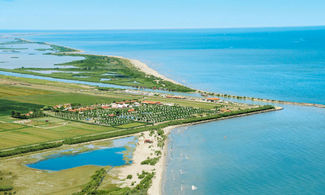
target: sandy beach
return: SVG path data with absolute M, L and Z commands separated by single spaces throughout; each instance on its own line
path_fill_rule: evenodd
M 122 58 L 128 60 L 137 68 L 141 71 L 147 74 L 148 75 L 152 75 L 154 76 L 170 82 L 172 82 L 172 83 L 181 85 L 181 84 L 171 79 L 170 79 L 154 70 L 144 63 L 138 60 L 125 58 L 121 57 Z
M 166 136 L 167 134 L 167 140 L 166 138 L 165 143 L 162 151 L 162 155 L 158 163 L 156 164 L 157 166 L 155 177 L 153 178 L 151 187 L 149 188 L 148 193 L 150 195 L 161 195 L 162 193 L 162 184 L 163 176 L 166 166 L 166 160 L 168 149 L 168 136 L 172 129 L 176 128 L 178 126 L 171 126 L 163 129 L 165 134 Z
M 133 153 L 132 161 L 133 161 L 131 165 L 128 165 L 114 168 L 114 174 L 121 180 L 116 182 L 120 184 L 124 187 L 129 186 L 129 187 L 136 186 L 142 180 L 138 178 L 138 174 L 142 174 L 142 171 L 151 172 L 156 172 L 155 178 L 154 181 L 157 179 L 161 180 L 161 175 L 156 173 L 161 172 L 163 164 L 162 162 L 162 158 L 154 165 L 145 165 L 140 163 L 148 158 L 152 158 L 156 157 L 155 151 L 161 151 L 161 149 L 158 145 L 158 138 L 157 134 L 150 135 L 150 132 L 144 132 L 139 135 L 138 142 L 135 149 Z M 156 191 L 159 190 L 159 183 L 155 182 L 152 188 L 153 192 L 148 194 L 157 194 Z M 128 175 L 132 175 L 132 179 L 126 179 Z M 149 140 L 153 143 L 145 143 L 145 140 Z
M 151 172 L 155 171 L 155 175 L 152 180 L 152 184 L 148 191 L 149 195 L 162 195 L 162 183 L 163 175 L 165 168 L 167 152 L 168 144 L 168 139 L 165 140 L 164 148 L 158 146 L 158 138 L 157 134 L 151 135 L 150 137 L 150 132 L 143 132 L 142 134 L 138 134 L 139 138 L 136 147 L 135 151 L 133 153 L 132 161 L 133 161 L 131 165 L 128 165 L 114 168 L 113 174 L 119 178 L 119 181 L 116 181 L 116 183 L 121 184 L 122 188 L 127 186 L 131 187 L 139 184 L 140 180 L 137 175 L 142 173 L 142 171 Z M 154 152 L 158 150 L 162 152 L 161 157 L 158 162 L 154 165 L 143 165 L 140 163 L 148 158 L 152 158 L 156 156 Z M 171 126 L 163 129 L 165 134 L 168 136 L 172 129 L 173 129 L 179 126 Z M 150 140 L 154 143 L 145 143 L 145 140 Z M 132 179 L 126 179 L 128 175 L 132 175 Z

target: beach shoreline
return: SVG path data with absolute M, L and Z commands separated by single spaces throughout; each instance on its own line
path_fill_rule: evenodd
M 148 193 L 150 195 L 162 195 L 163 193 L 163 180 L 167 166 L 168 145 L 169 143 L 169 135 L 172 131 L 173 130 L 180 127 L 184 127 L 189 126 L 216 121 L 247 116 L 264 113 L 275 111 L 279 111 L 283 109 L 282 107 L 276 107 L 273 109 L 260 111 L 231 116 L 225 117 L 203 121 L 196 122 L 178 125 L 170 126 L 163 128 L 163 130 L 167 138 L 165 142 L 164 146 L 162 150 L 162 155 L 157 165 L 160 165 L 155 167 L 156 171 L 155 177 L 153 178 L 151 187 L 149 188 Z
M 140 71 L 148 75 L 154 76 L 163 80 L 166 81 L 170 82 L 177 85 L 186 86 L 176 81 L 161 74 L 160 73 L 139 60 L 135 59 L 133 59 L 121 56 L 107 55 L 91 54 L 87 54 L 85 51 L 69 47 L 68 46 L 52 44 L 48 42 L 36 42 L 21 38 L 16 38 L 19 40 L 32 43 L 43 44 L 50 46 L 55 46 L 62 47 L 68 49 L 75 50 L 73 51 L 59 51 L 56 53 L 61 54 L 72 55 L 74 54 L 87 55 L 96 56 L 113 57 L 121 59 L 126 60 L 133 66 Z M 324 104 L 315 103 L 301 102 L 295 102 L 280 100 L 271 99 L 263 98 L 259 98 L 246 96 L 232 95 L 220 93 L 204 91 L 205 90 L 195 89 L 194 87 L 195 92 L 200 94 L 204 96 L 213 96 L 233 99 L 244 100 L 248 100 L 256 102 L 264 102 L 280 104 L 286 104 L 312 107 L 325 108 Z M 7 70 L 2 70 L 5 71 Z M 25 74 L 27 73 L 22 73 Z
M 117 58 L 129 61 L 133 66 L 139 70 L 147 75 L 149 75 L 154 76 L 163 80 L 171 82 L 171 83 L 179 85 L 184 85 L 180 83 L 165 76 L 161 74 L 144 63 L 139 60 L 129 58 L 121 56 L 107 55 L 101 55 L 91 54 L 87 54 L 85 55 L 101 56 L 106 57 L 110 57 Z

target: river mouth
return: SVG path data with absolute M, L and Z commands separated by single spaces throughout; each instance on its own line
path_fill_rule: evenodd
M 113 146 L 95 146 L 91 144 L 86 145 L 76 149 L 71 149 L 55 151 L 55 153 L 47 156 L 39 157 L 38 161 L 26 165 L 27 167 L 40 170 L 51 171 L 59 171 L 78 167 L 90 165 L 97 166 L 109 166 L 113 167 L 126 165 L 131 163 L 132 153 L 135 148 L 136 137 L 127 137 L 113 140 Z

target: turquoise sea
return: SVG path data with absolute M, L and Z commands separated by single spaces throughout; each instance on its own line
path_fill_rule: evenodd
M 23 31 L 18 32 L 20 37 L 37 41 L 45 41 L 77 48 L 90 53 L 116 55 L 139 59 L 166 76 L 190 86 L 201 89 L 232 94 L 299 102 L 320 103 L 325 104 L 325 27 L 309 27 L 305 28 L 230 29 L 165 30 L 123 30 L 101 31 L 42 31 L 35 35 L 31 32 Z M 163 187 L 164 194 L 325 194 L 325 109 L 310 107 L 283 105 L 284 110 L 275 112 L 179 128 L 171 132 L 168 153 L 167 166 Z M 0 31 L 4 33 L 10 33 L 10 31 Z

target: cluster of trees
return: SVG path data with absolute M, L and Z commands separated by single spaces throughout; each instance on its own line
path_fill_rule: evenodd
M 25 119 L 36 118 L 45 116 L 45 114 L 40 110 L 33 110 L 33 111 L 26 113 L 23 114 L 23 113 L 17 111 L 13 111 L 11 112 L 11 116 L 14 118 Z
M 149 165 L 154 165 L 159 161 L 160 157 L 159 155 L 159 157 L 149 158 L 141 162 L 142 165 L 148 164 Z
M 0 192 L 3 191 L 9 191 L 13 190 L 13 187 L 11 186 L 0 186 Z
M 197 114 L 208 113 L 211 111 L 207 110 L 190 107 L 187 107 L 175 105 L 174 106 L 162 105 L 145 105 L 140 107 L 139 107 L 137 112 L 135 113 L 130 113 L 134 118 L 137 121 L 145 122 L 154 123 L 162 122 L 170 120 L 174 120 L 191 117 L 192 115 Z
M 136 121 L 150 123 L 156 123 L 171 120 L 175 120 L 190 117 L 195 114 L 209 113 L 213 113 L 213 111 L 195 108 L 190 107 L 161 105 L 145 105 L 133 108 L 135 110 L 131 112 L 127 111 L 131 108 L 111 109 L 101 109 L 91 110 L 85 111 L 81 113 L 73 112 L 59 112 L 54 115 L 57 117 L 73 120 L 94 121 L 94 123 L 102 125 L 115 126 L 130 123 Z

